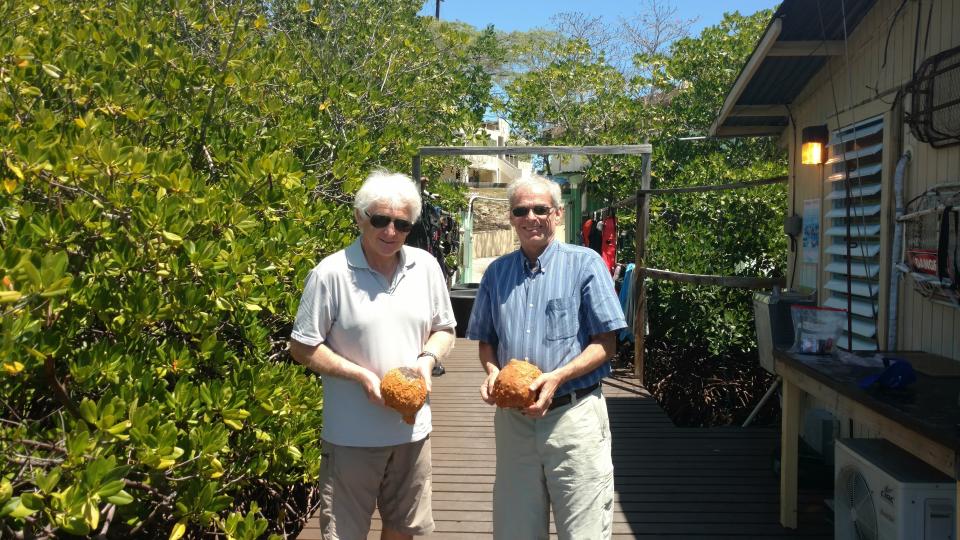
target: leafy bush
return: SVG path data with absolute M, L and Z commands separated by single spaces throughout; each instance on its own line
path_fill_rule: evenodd
M 591 106 L 549 118 L 554 122 L 563 121 L 564 130 L 551 130 L 571 144 L 619 144 L 649 141 L 653 146 L 652 183 L 656 189 L 763 179 L 786 174 L 786 155 L 774 140 L 753 138 L 683 140 L 687 137 L 706 134 L 728 91 L 767 25 L 772 12 L 763 11 L 748 17 L 729 12 L 720 23 L 706 28 L 698 35 L 673 41 L 668 54 L 637 56 L 639 75 L 629 82 L 635 97 L 628 101 L 598 90 L 585 93 Z M 755 368 L 755 335 L 750 291 L 655 280 L 647 280 L 649 329 L 645 379 L 656 397 L 678 422 L 696 425 L 731 422 L 743 408 L 761 397 L 767 376 Z M 785 267 L 786 239 L 780 228 L 786 197 L 783 184 L 710 193 L 690 193 L 651 197 L 649 234 L 645 263 L 652 268 L 689 273 L 767 277 L 782 277 Z M 591 195 L 613 203 L 636 193 L 642 172 L 641 160 L 634 156 L 594 157 L 584 175 Z M 531 90 L 554 91 L 558 84 L 547 84 L 550 74 L 563 73 L 558 64 L 527 77 L 526 85 L 513 84 L 511 103 L 529 125 L 542 118 L 527 111 L 542 111 L 542 96 Z M 592 83 L 603 89 L 625 89 L 598 74 L 575 79 L 574 90 Z M 634 230 L 635 214 L 633 207 L 619 211 L 621 230 Z M 636 259 L 632 244 L 618 251 L 625 262 Z M 597 123 L 584 130 L 584 119 Z
M 179 538 L 217 532 L 233 539 L 295 533 L 314 506 L 323 397 L 320 382 L 287 359 L 286 342 L 305 274 L 319 258 L 346 245 L 355 236 L 348 200 L 366 173 L 376 165 L 404 170 L 416 145 L 452 143 L 458 127 L 469 133 L 480 119 L 475 109 L 487 90 L 463 55 L 483 53 L 453 30 L 415 17 L 418 1 L 206 2 L 131 0 L 39 0 L 4 4 L 0 43 L 0 380 L 2 460 L 0 464 L 0 537 L 51 537 L 59 534 Z

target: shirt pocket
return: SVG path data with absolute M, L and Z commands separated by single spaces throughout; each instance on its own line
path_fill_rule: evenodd
M 549 340 L 557 340 L 566 339 L 575 336 L 578 330 L 577 309 L 575 298 L 556 298 L 548 301 L 546 307 L 546 338 Z

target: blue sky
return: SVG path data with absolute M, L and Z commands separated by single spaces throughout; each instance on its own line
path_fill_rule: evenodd
M 525 30 L 537 27 L 548 27 L 551 16 L 559 12 L 579 11 L 596 16 L 602 16 L 610 22 L 616 22 L 619 17 L 630 17 L 637 14 L 646 3 L 639 0 L 443 0 L 441 4 L 441 19 L 462 21 L 479 28 L 493 23 L 497 29 L 506 31 Z M 775 7 L 780 2 L 773 0 L 675 0 L 671 3 L 678 8 L 678 16 L 685 19 L 698 18 L 691 31 L 697 35 L 704 27 L 719 23 L 724 12 L 739 11 L 744 14 L 751 14 L 762 9 Z M 433 15 L 435 10 L 435 0 L 426 0 L 420 14 Z

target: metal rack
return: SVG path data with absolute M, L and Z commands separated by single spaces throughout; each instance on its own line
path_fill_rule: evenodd
M 916 291 L 934 302 L 960 309 L 960 237 L 960 184 L 944 184 L 930 189 L 908 203 L 908 212 L 897 219 L 904 223 L 901 261 L 895 268 L 911 277 Z

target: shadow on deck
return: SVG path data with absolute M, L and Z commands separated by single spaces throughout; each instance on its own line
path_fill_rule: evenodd
M 775 428 L 677 428 L 646 390 L 633 378 L 613 377 L 604 382 L 612 430 L 615 491 L 614 538 L 637 538 L 710 539 L 777 538 L 831 539 L 833 535 L 824 506 L 815 496 L 800 493 L 798 530 L 783 529 L 778 523 L 779 479 L 772 469 L 772 460 L 779 433 Z M 434 411 L 433 452 L 433 500 L 436 531 L 426 538 L 437 540 L 492 538 L 492 494 L 495 460 L 492 408 L 480 401 L 478 389 L 482 379 L 475 342 L 458 338 L 456 348 L 446 363 L 447 374 L 435 380 L 431 403 Z M 316 520 L 312 520 L 298 538 L 305 540 L 320 539 Z M 379 538 L 380 521 L 375 517 L 370 538 Z

